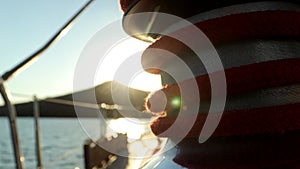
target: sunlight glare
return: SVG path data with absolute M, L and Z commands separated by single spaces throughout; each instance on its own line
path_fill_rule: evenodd
M 131 142 L 135 140 L 140 139 L 142 135 L 145 131 L 144 126 L 139 125 L 141 124 L 136 124 L 134 123 L 130 120 L 126 118 L 120 118 L 110 122 L 109 127 L 106 129 L 109 130 L 105 133 L 107 133 L 107 137 L 112 136 L 118 133 L 127 134 L 128 138 L 128 142 Z
M 132 38 L 128 38 L 114 45 L 108 52 L 104 59 L 99 63 L 98 68 L 96 73 L 95 82 L 96 85 L 107 81 L 113 80 L 116 73 L 118 69 L 124 62 L 127 59 L 131 56 L 135 56 L 137 52 L 141 53 L 151 44 Z M 133 66 L 141 72 L 136 72 L 135 77 L 131 77 L 130 84 L 125 84 L 131 87 L 142 90 L 151 91 L 156 90 L 161 88 L 161 82 L 160 75 L 156 75 L 145 72 L 142 67 L 141 62 L 141 54 L 134 58 L 136 62 L 140 64 L 128 65 Z M 118 81 L 121 83 L 123 82 Z

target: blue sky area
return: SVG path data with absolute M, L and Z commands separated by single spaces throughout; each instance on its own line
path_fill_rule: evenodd
M 78 18 L 69 33 L 57 42 L 50 48 L 35 62 L 28 68 L 11 79 L 6 84 L 7 88 L 13 93 L 18 93 L 28 95 L 36 95 L 41 98 L 61 95 L 72 91 L 73 75 L 76 63 L 79 56 L 85 45 L 92 36 L 101 28 L 115 20 L 121 19 L 123 14 L 120 10 L 118 0 L 97 0 Z M 3 1 L 0 6 L 0 20 L 1 24 L 0 33 L 0 73 L 2 74 L 27 57 L 40 47 L 87 1 L 83 0 L 25 0 L 12 0 L 10 1 Z

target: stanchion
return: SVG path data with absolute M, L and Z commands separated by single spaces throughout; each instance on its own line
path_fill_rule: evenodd
M 39 122 L 39 113 L 40 115 L 39 108 L 39 102 L 36 96 L 34 96 L 34 115 L 35 129 L 35 133 L 36 147 L 36 151 L 37 165 L 37 169 L 43 169 L 42 159 L 42 155 L 40 147 L 41 147 L 40 140 Z
M 16 111 L 15 107 L 11 102 L 9 97 L 9 93 L 5 88 L 3 82 L 4 82 L 1 78 L 0 87 L 0 92 L 3 98 L 8 110 L 8 115 L 10 127 L 11 133 L 12 143 L 14 151 L 15 160 L 16 166 L 17 169 L 23 169 L 24 167 L 23 163 L 24 159 L 20 147 L 20 145 L 18 137 L 16 119 Z

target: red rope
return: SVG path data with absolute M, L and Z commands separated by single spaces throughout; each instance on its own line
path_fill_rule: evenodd
M 277 106 L 240 110 L 229 111 L 223 113 L 222 118 L 217 128 L 212 137 L 229 136 L 240 136 L 271 133 L 283 133 L 288 131 L 299 130 L 300 128 L 300 103 L 296 103 L 298 104 L 293 104 Z M 198 138 L 207 117 L 208 113 L 198 113 L 196 121 L 194 120 L 192 116 L 186 115 L 184 119 L 178 119 L 180 126 L 175 126 L 172 131 L 170 128 L 176 120 L 176 116 L 160 117 L 151 122 L 151 126 L 152 132 L 157 135 L 161 137 L 172 137 L 176 138 L 180 129 L 184 126 L 189 125 L 190 121 L 195 121 L 195 123 L 192 128 L 189 132 L 186 137 Z M 167 129 L 168 133 L 164 133 Z
M 265 62 L 252 64 L 239 67 L 232 68 L 225 70 L 227 92 L 227 96 L 231 96 L 248 92 L 264 88 L 296 84 L 300 84 L 300 59 L 285 59 Z M 211 89 L 210 82 L 208 74 L 200 76 L 194 78 L 196 79 L 189 79 L 166 87 L 160 90 L 160 91 L 164 92 L 168 100 L 172 98 L 180 96 L 180 86 L 187 86 L 183 84 L 191 84 L 193 80 L 197 82 L 200 100 L 209 101 L 211 97 Z M 181 102 L 187 102 L 192 103 L 198 100 L 197 99 L 196 95 L 191 94 Z M 151 96 L 145 104 L 147 109 L 151 111 L 162 106 L 157 106 L 147 103 L 150 99 L 151 102 Z M 171 103 L 168 102 L 165 110 L 169 112 L 173 110 Z M 209 75 L 212 76 L 218 77 L 220 74 L 220 72 L 216 72 Z M 159 99 L 163 99 L 165 98 L 156 97 L 154 102 L 159 103 L 164 101 L 159 101 Z M 155 112 L 160 112 L 164 110 L 156 111 Z M 155 96 L 155 92 L 151 95 Z
M 300 104 L 296 104 L 261 108 L 224 112 L 222 119 L 217 129 L 214 134 L 215 136 L 244 135 L 262 133 L 283 132 L 296 129 L 300 129 Z M 260 63 L 229 69 L 225 71 L 227 83 L 227 93 L 229 97 L 236 94 L 240 94 L 258 89 L 295 84 L 300 84 L 300 59 L 285 59 Z M 152 122 L 151 126 L 153 133 L 158 135 L 162 133 L 170 127 L 176 119 L 176 116 L 168 114 L 168 117 L 160 117 Z M 200 93 L 201 100 L 208 100 L 210 97 L 210 84 L 208 75 L 196 77 Z M 206 118 L 207 114 L 206 112 L 199 112 L 196 122 L 187 137 L 198 137 Z M 162 89 L 168 99 L 172 98 L 175 96 L 180 96 L 180 92 L 177 84 L 174 84 Z M 192 119 L 189 120 L 188 114 L 183 120 L 181 124 L 177 129 L 189 123 Z M 177 130 L 171 132 L 167 135 L 163 135 L 161 136 L 176 137 Z M 181 102 L 195 102 L 193 95 L 191 95 L 188 100 L 184 100 Z M 166 112 L 172 112 L 172 106 L 167 104 Z M 187 83 L 188 80 L 178 83 Z
M 283 39 L 289 39 L 300 40 L 300 11 L 263 11 L 261 12 L 253 12 L 240 14 L 236 14 L 219 18 L 213 19 L 198 23 L 196 25 L 209 39 L 214 45 L 218 45 L 235 41 L 255 39 L 268 39 L 272 38 Z M 164 36 L 148 47 L 144 52 L 142 56 L 142 65 L 148 72 L 158 74 L 160 70 L 156 69 L 148 69 L 152 67 L 158 68 L 166 62 L 167 62 L 169 58 L 165 58 L 163 54 L 159 57 L 159 53 L 155 53 L 155 58 L 159 58 L 161 59 L 153 59 L 153 51 L 148 49 L 156 48 L 169 51 L 182 58 L 188 57 L 193 53 L 186 45 L 179 41 L 167 36 Z M 174 33 L 174 34 L 184 36 L 190 32 L 190 28 L 186 27 Z

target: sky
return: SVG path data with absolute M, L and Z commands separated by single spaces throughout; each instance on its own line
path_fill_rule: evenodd
M 72 92 L 73 88 L 73 79 L 75 66 L 82 51 L 89 40 L 100 29 L 116 20 L 120 20 L 123 14 L 121 11 L 117 0 L 96 0 L 74 23 L 68 34 L 54 44 L 44 53 L 40 57 L 40 58 L 29 67 L 5 83 L 6 87 L 15 97 L 16 101 L 24 100 L 19 96 L 24 95 L 30 96 L 35 95 L 40 98 L 57 96 Z M 68 21 L 80 7 L 88 1 L 84 0 L 25 0 L 1 1 L 0 10 L 0 74 L 4 73 L 30 55 L 40 47 Z M 143 72 L 134 82 L 133 87 L 145 90 L 153 90 L 159 88 L 159 77 L 152 75 Z M 139 41 L 131 39 L 131 43 L 135 43 L 144 48 L 150 45 Z M 101 79 L 96 82 L 101 83 L 110 79 Z M 112 63 L 108 67 L 114 68 L 118 65 Z M 133 45 L 124 45 L 128 48 Z M 83 86 L 86 88 L 92 87 L 90 86 Z M 149 81 L 154 83 L 149 85 Z

